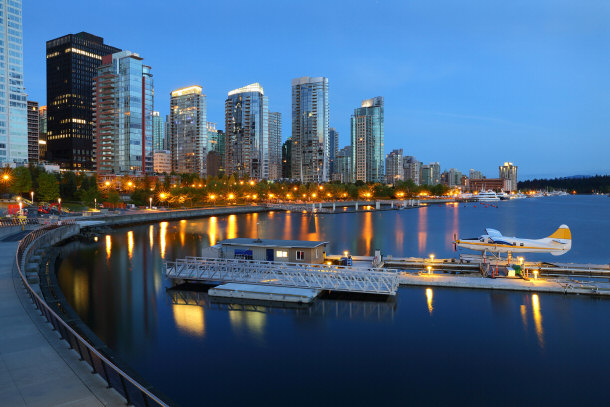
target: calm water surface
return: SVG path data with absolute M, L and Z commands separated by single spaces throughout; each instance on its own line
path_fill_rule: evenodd
M 118 229 L 94 243 L 73 242 L 65 245 L 58 275 L 63 292 L 80 316 L 108 346 L 149 382 L 181 405 L 389 405 L 573 405 L 606 404 L 608 371 L 610 364 L 610 300 L 589 297 L 433 288 L 401 288 L 395 301 L 382 302 L 324 299 L 307 308 L 252 307 L 210 302 L 205 294 L 167 291 L 170 285 L 162 276 L 162 260 L 200 254 L 204 247 L 230 237 L 257 237 L 257 222 L 263 238 L 328 240 L 330 253 L 372 254 L 376 248 L 395 256 L 455 256 L 451 243 L 454 233 L 461 237 L 479 236 L 485 227 L 497 228 L 506 235 L 537 238 L 550 235 L 562 222 L 571 226 L 573 250 L 564 256 L 538 255 L 539 260 L 590 263 L 610 263 L 607 233 L 610 228 L 610 199 L 602 196 L 542 198 L 503 202 L 496 208 L 470 204 L 434 206 L 411 210 L 321 215 L 314 218 L 298 213 L 255 214 L 180 221 Z

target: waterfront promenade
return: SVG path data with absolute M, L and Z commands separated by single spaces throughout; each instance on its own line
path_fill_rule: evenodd
M 101 377 L 91 373 L 91 368 L 71 350 L 66 342 L 59 339 L 58 335 L 35 308 L 25 291 L 19 276 L 14 268 L 15 256 L 19 240 L 26 232 L 17 232 L 0 237 L 0 326 L 0 402 L 1 406 L 125 406 L 125 400 L 115 391 L 107 388 Z

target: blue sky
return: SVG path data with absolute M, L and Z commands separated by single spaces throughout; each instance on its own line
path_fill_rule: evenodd
M 291 79 L 300 76 L 327 76 L 329 80 L 331 126 L 339 130 L 341 147 L 349 143 L 350 116 L 362 100 L 379 95 L 385 98 L 385 153 L 397 147 L 425 162 L 439 161 L 442 168 L 480 169 L 489 177 L 497 177 L 497 166 L 507 160 L 519 165 L 520 178 L 581 174 L 610 173 L 610 51 L 610 2 L 604 1 L 389 1 L 284 1 L 111 0 L 99 1 L 67 0 L 39 1 L 23 0 L 25 86 L 31 100 L 46 103 L 46 76 L 45 41 L 67 34 L 85 31 L 104 37 L 106 43 L 138 53 L 152 66 L 155 84 L 155 110 L 168 114 L 170 90 L 193 84 L 201 84 L 208 98 L 208 119 L 224 130 L 224 101 L 229 90 L 260 81 L 270 99 L 270 110 L 282 112 L 284 139 L 291 135 Z

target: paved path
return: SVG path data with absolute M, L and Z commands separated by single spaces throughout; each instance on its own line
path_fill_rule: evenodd
M 79 361 L 78 355 L 70 349 L 66 342 L 59 339 L 58 335 L 34 307 L 12 267 L 18 242 L 9 236 L 5 241 L 0 241 L 0 315 L 0 406 L 125 406 L 125 400 L 113 390 L 106 388 L 106 384 L 100 376 L 91 374 L 91 368 L 84 362 Z

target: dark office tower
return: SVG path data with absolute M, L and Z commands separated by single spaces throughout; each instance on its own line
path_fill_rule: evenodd
M 94 169 L 93 148 L 93 121 L 92 92 L 93 78 L 96 74 L 96 68 L 101 65 L 103 56 L 121 51 L 120 49 L 104 44 L 103 38 L 85 32 L 70 34 L 46 42 L 47 76 L 47 104 L 48 108 L 47 135 L 47 159 L 66 169 Z
M 28 162 L 31 164 L 37 164 L 39 160 L 39 107 L 38 102 L 31 101 L 27 101 L 27 124 L 28 146 Z
M 287 179 L 292 179 L 292 172 L 291 168 L 292 156 L 292 138 L 289 137 L 282 145 L 282 178 Z

